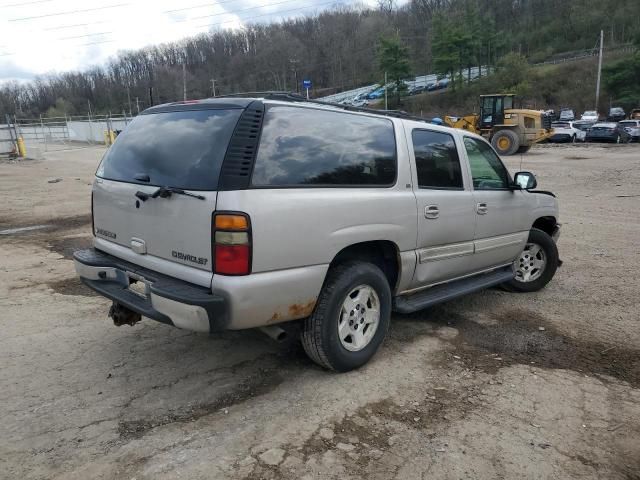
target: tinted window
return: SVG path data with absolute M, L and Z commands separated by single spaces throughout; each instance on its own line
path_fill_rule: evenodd
M 426 188 L 462 188 L 463 184 L 460 164 L 453 137 L 446 133 L 424 130 L 413 130 L 412 137 L 416 163 L 417 174 L 419 187 Z
M 395 139 L 393 125 L 389 120 L 315 109 L 284 106 L 271 106 L 266 113 L 252 180 L 253 185 L 261 186 L 320 185 L 389 185 L 394 183 L 396 175 Z
M 474 188 L 478 190 L 489 189 L 500 189 L 507 188 L 510 183 L 509 173 L 493 150 L 486 142 L 468 137 L 464 137 L 464 143 L 470 164 Z
M 196 190 L 216 190 L 221 166 L 229 140 L 242 110 L 213 110 L 181 111 L 140 115 L 134 119 L 118 137 L 116 142 L 107 152 L 96 175 L 108 179 L 129 182 Z M 141 182 L 134 179 L 138 175 L 149 175 L 150 182 Z

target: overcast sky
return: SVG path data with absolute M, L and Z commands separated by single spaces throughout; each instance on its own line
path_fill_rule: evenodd
M 239 0 L 110 0 L 0 0 L 0 82 L 10 80 L 28 80 L 39 74 L 82 69 L 102 63 L 120 50 L 137 48 L 179 39 L 215 29 L 239 28 L 246 22 L 263 22 L 313 13 L 339 3 L 356 4 L 355 0 Z M 359 0 L 358 3 L 376 5 L 376 0 Z

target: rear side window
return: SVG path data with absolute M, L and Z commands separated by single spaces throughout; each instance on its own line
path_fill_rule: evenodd
M 463 189 L 463 183 L 460 163 L 453 137 L 449 134 L 426 130 L 413 130 L 412 137 L 419 188 Z
M 198 110 L 145 114 L 136 117 L 118 137 L 116 142 L 107 152 L 97 172 L 97 176 L 112 180 L 160 186 L 168 186 L 193 190 L 216 190 L 221 166 L 229 141 L 242 110 L 233 108 L 232 110 Z M 150 182 L 145 182 L 135 179 L 148 174 Z
M 393 124 L 390 120 L 316 109 L 282 106 L 271 106 L 266 113 L 252 179 L 253 186 L 349 186 L 353 185 L 374 186 L 391 186 L 396 180 L 396 148 Z

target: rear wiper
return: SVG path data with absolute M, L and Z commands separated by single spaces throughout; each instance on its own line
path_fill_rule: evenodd
M 134 195 L 142 201 L 146 201 L 150 198 L 169 198 L 173 194 L 178 194 L 187 196 L 195 198 L 202 200 L 206 200 L 206 196 L 191 193 L 179 188 L 171 187 L 159 187 L 156 191 L 150 194 L 141 191 L 137 191 Z

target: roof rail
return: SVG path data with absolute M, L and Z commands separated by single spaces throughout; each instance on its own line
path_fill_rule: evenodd
M 264 91 L 260 92 L 247 92 L 225 95 L 220 97 L 262 97 L 267 99 L 296 102 L 302 102 L 338 108 L 349 111 L 368 113 L 429 123 L 431 119 L 411 115 L 406 112 L 398 110 L 385 110 L 361 107 L 326 101 L 315 99 L 308 99 L 304 96 L 294 92 L 280 91 Z

